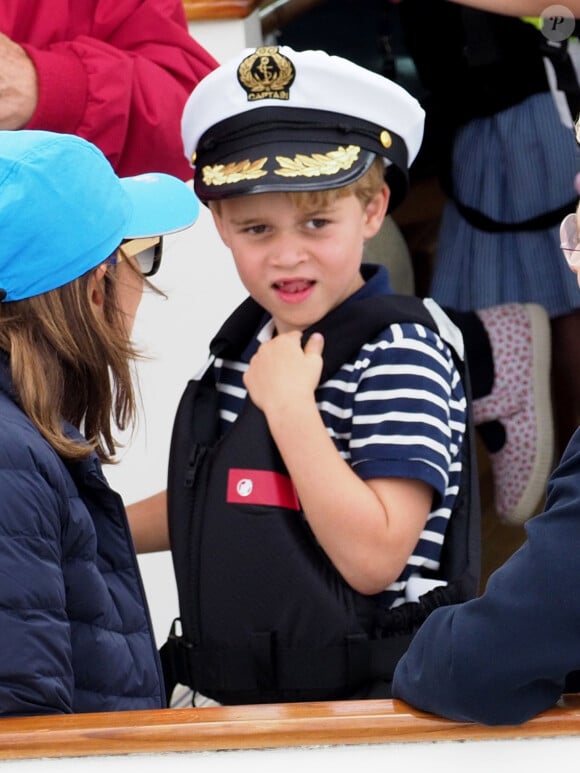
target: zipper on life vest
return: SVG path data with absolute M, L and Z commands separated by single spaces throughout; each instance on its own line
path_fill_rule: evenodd
M 186 466 L 184 484 L 186 488 L 192 488 L 196 477 L 197 471 L 205 455 L 206 449 L 199 445 L 195 445 L 190 455 Z

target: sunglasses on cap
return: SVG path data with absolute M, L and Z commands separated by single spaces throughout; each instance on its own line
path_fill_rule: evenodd
M 580 236 L 578 228 L 578 217 L 576 213 L 571 213 L 565 217 L 560 226 L 560 245 L 564 255 L 569 265 L 576 268 L 580 267 Z
M 111 261 L 112 265 L 116 265 L 124 259 L 132 259 L 136 262 L 141 273 L 146 277 L 150 277 L 156 274 L 159 268 L 161 262 L 163 246 L 163 239 L 160 235 L 155 237 L 149 237 L 130 239 L 125 241 L 120 245 Z

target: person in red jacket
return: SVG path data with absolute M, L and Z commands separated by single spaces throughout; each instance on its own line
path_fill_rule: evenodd
M 4 0 L 0 5 L 0 130 L 41 129 L 77 135 L 92 142 L 99 147 L 119 175 L 126 176 L 152 171 L 168 173 L 187 181 L 191 176 L 191 169 L 184 156 L 180 141 L 180 118 L 185 101 L 198 82 L 217 65 L 215 59 L 189 35 L 182 0 L 86 0 L 80 4 L 67 0 Z

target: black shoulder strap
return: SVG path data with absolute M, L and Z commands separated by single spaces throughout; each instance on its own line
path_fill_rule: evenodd
M 414 296 L 390 294 L 367 298 L 353 299 L 331 311 L 323 319 L 304 331 L 303 338 L 304 344 L 313 332 L 321 332 L 325 338 L 324 363 L 322 377 L 323 381 L 337 371 L 342 364 L 350 359 L 357 353 L 364 342 L 370 340 L 391 324 L 406 322 L 421 324 L 436 331 L 438 327 L 422 301 Z M 210 344 L 210 350 L 215 356 L 230 357 L 239 356 L 251 337 L 257 330 L 265 314 L 264 309 L 251 298 L 247 298 L 225 322 Z
M 391 294 L 353 300 L 338 307 L 325 316 L 323 320 L 307 329 L 302 336 L 304 344 L 312 333 L 317 332 L 323 334 L 325 341 L 322 382 L 336 373 L 343 363 L 349 361 L 359 350 L 366 341 L 370 341 L 390 325 L 404 322 L 421 324 L 437 331 L 437 325 L 419 297 Z
M 210 353 L 216 356 L 239 356 L 251 338 L 257 331 L 261 321 L 265 316 L 266 312 L 253 298 L 248 297 L 236 308 L 223 324 L 219 331 L 210 342 Z

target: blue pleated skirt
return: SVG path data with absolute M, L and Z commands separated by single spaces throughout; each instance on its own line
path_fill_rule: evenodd
M 551 93 L 547 92 L 532 96 L 523 102 L 491 117 L 474 120 L 460 129 L 455 142 L 452 165 L 455 194 L 463 205 L 476 209 L 494 220 L 504 222 L 521 222 L 563 206 L 575 199 L 574 177 L 580 169 L 580 152 L 573 129 L 562 124 Z M 552 318 L 580 308 L 580 291 L 576 277 L 567 267 L 560 248 L 559 225 L 544 230 L 492 233 L 476 228 L 464 219 L 450 200 L 444 208 L 438 241 L 431 294 L 440 304 L 463 310 L 474 310 L 508 302 L 535 302 L 544 306 Z

